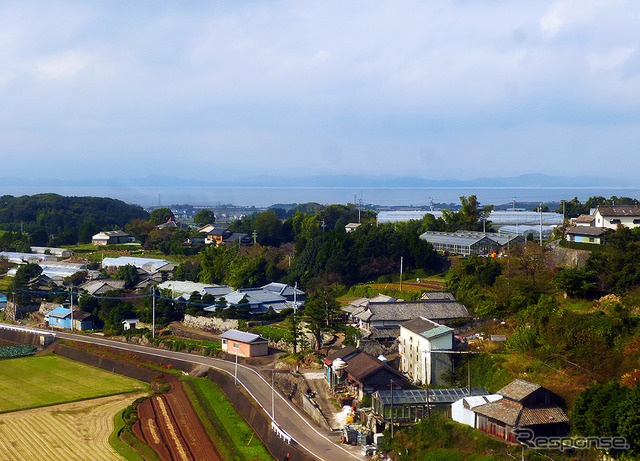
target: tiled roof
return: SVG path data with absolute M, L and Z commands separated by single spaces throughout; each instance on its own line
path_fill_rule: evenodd
M 596 211 L 600 213 L 603 217 L 640 217 L 640 205 L 621 205 L 619 206 L 598 206 Z
M 448 319 L 467 318 L 470 316 L 466 307 L 462 304 L 456 301 L 448 301 L 422 300 L 420 301 L 410 301 L 391 303 L 370 303 L 367 311 L 356 315 L 359 318 L 364 321 L 395 321 L 400 322 L 421 317 L 429 319 Z
M 474 412 L 482 415 L 502 422 L 512 427 L 517 425 L 523 407 L 521 404 L 502 398 L 504 399 L 482 405 L 477 406 L 473 408 Z
M 570 420 L 566 414 L 557 406 L 547 406 L 549 407 L 535 408 L 523 408 L 523 410 L 518 423 L 521 426 L 525 426 L 545 424 L 570 422 Z
M 348 345 L 331 354 L 327 356 L 325 360 L 332 362 L 337 358 L 344 359 L 344 358 L 358 353 L 358 350 L 353 346 Z
M 520 379 L 516 379 L 502 388 L 497 393 L 509 399 L 519 402 L 534 392 L 542 387 L 538 384 L 532 383 L 525 380 Z
M 402 375 L 378 359 L 364 352 L 362 352 L 346 361 L 347 365 L 346 369 L 348 374 L 358 381 L 361 382 L 371 375 L 379 371 L 384 369 L 402 379 Z
M 575 221 L 578 223 L 591 223 L 595 219 L 594 216 L 590 215 L 581 215 L 577 217 Z
M 576 226 L 567 230 L 565 234 L 572 235 L 582 235 L 595 236 L 599 236 L 606 232 L 606 229 L 602 228 L 587 226 Z

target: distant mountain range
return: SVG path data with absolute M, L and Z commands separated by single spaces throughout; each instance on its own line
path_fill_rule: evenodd
M 630 182 L 591 176 L 553 176 L 542 174 L 524 174 L 511 177 L 483 177 L 470 180 L 448 179 L 428 179 L 412 177 L 381 177 L 357 175 L 322 175 L 291 177 L 259 176 L 249 177 L 235 176 L 229 179 L 203 180 L 153 175 L 145 177 L 131 178 L 90 179 L 24 178 L 4 178 L 0 179 L 4 186 L 60 186 L 91 187 L 130 187 L 134 185 L 140 187 L 155 187 L 163 185 L 169 187 L 316 187 L 391 187 L 485 187 L 489 188 L 512 187 L 552 187 L 637 187 Z

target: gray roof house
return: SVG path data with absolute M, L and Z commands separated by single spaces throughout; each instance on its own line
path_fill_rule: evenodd
M 276 291 L 273 286 L 267 285 L 271 290 L 265 287 L 259 288 L 249 288 L 239 289 L 218 298 L 218 300 L 222 298 L 226 301 L 227 305 L 239 305 L 242 300 L 246 298 L 250 307 L 252 315 L 257 315 L 267 313 L 271 307 L 276 312 L 280 312 L 286 308 L 295 308 L 293 301 L 289 301 L 286 297 Z M 213 312 L 218 308 L 217 304 L 204 308 L 205 311 Z M 297 306 L 299 307 L 303 301 L 297 300 Z M 288 291 L 284 288 L 278 291 L 284 292 Z
M 468 319 L 470 315 L 466 307 L 461 303 L 455 300 L 434 300 L 406 301 L 391 303 L 371 303 L 359 312 L 352 314 L 352 318 L 357 322 L 359 327 L 365 332 L 365 337 L 371 334 L 378 339 L 398 337 L 399 331 L 399 325 L 404 322 L 422 317 L 438 323 L 445 323 L 457 319 Z

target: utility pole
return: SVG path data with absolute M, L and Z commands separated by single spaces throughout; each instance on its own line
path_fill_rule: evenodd
M 401 256 L 400 273 L 400 291 L 402 291 L 402 285 L 403 267 L 403 256 Z
M 155 339 L 155 285 L 153 285 L 152 288 L 152 339 Z
M 540 245 L 542 248 L 543 243 L 542 230 L 542 203 L 540 203 L 539 212 L 540 221 L 539 225 L 540 241 Z
M 256 245 L 257 241 L 257 235 L 258 235 L 256 230 L 254 230 L 252 234 L 254 242 L 254 246 Z
M 73 286 L 74 285 L 70 286 L 70 305 L 71 323 L 70 328 L 71 326 L 71 331 L 73 331 L 73 292 L 72 290 Z

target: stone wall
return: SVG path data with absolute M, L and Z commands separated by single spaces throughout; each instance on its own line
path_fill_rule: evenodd
M 5 311 L 5 319 L 13 322 L 25 318 L 29 313 L 39 311 L 40 305 L 36 304 L 28 305 L 18 304 L 8 301 Z
M 552 261 L 555 266 L 562 266 L 576 268 L 580 269 L 583 268 L 591 253 L 590 251 L 556 247 L 552 253 Z
M 40 305 L 38 312 L 44 316 L 51 312 L 53 310 L 57 308 L 64 307 L 62 304 L 45 302 L 43 300 Z
M 186 314 L 183 322 L 184 326 L 218 333 L 222 333 L 228 330 L 238 328 L 238 321 L 234 319 L 225 319 L 208 317 L 198 316 L 193 316 Z

